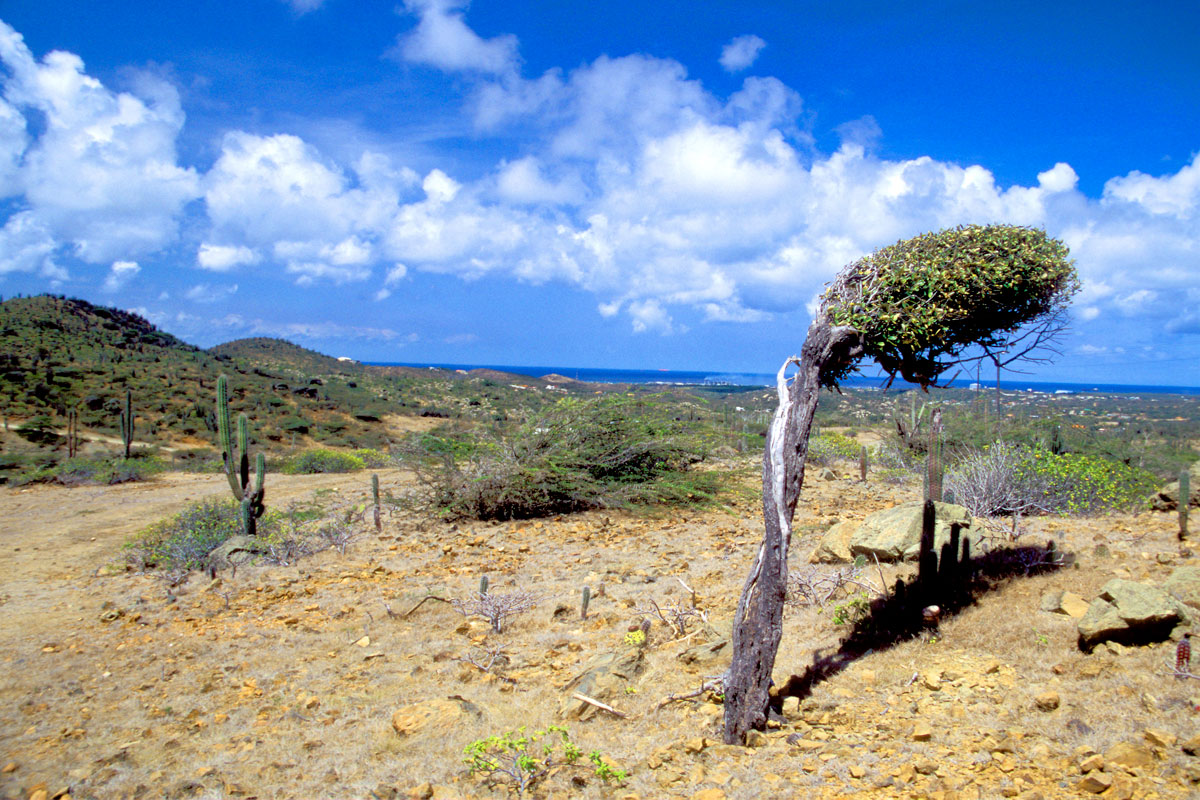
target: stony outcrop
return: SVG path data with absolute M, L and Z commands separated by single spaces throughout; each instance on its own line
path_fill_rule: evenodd
M 1088 652 L 1101 642 L 1112 641 L 1122 644 L 1143 644 L 1166 640 L 1178 625 L 1188 623 L 1189 617 L 1185 606 L 1169 594 L 1165 588 L 1122 579 L 1114 579 L 1106 583 L 1078 624 L 1079 647 Z
M 1179 482 L 1175 481 L 1161 488 L 1151 502 L 1152 506 L 1155 510 L 1166 511 L 1177 510 L 1179 498 Z M 1196 461 L 1189 469 L 1190 477 L 1190 486 L 1189 507 L 1200 507 L 1200 461 Z
M 561 707 L 562 716 L 567 719 L 588 719 L 597 713 L 597 707 L 573 697 L 578 693 L 596 700 L 608 702 L 622 696 L 626 687 L 631 685 L 641 675 L 645 668 L 643 648 L 632 647 L 623 652 L 603 653 L 587 662 L 582 671 L 567 684 Z
M 830 563 L 849 561 L 860 555 L 883 562 L 890 562 L 916 559 L 919 551 L 923 508 L 922 502 L 911 502 L 877 512 L 868 516 L 860 523 L 842 522 L 835 525 L 827 532 L 818 545 L 812 560 Z M 942 545 L 949 541 L 951 524 L 961 525 L 964 538 L 968 537 L 973 519 L 968 510 L 961 506 L 936 502 L 935 549 L 939 551 Z
M 1200 566 L 1184 566 L 1174 570 L 1164 583 L 1164 588 L 1173 597 L 1194 609 L 1200 609 Z

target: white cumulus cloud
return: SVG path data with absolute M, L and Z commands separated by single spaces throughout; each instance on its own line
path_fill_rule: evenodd
M 102 288 L 107 292 L 116 292 L 122 288 L 141 271 L 138 263 L 131 261 L 117 261 L 112 264 Z
M 110 90 L 85 72 L 82 60 L 74 54 L 55 50 L 37 62 L 18 33 L 0 21 L 0 58 L 9 73 L 3 82 L 6 102 L 0 109 L 0 186 L 7 194 L 20 193 L 39 224 L 61 245 L 70 245 L 77 257 L 94 264 L 155 251 L 171 243 L 178 234 L 179 220 L 186 204 L 199 195 L 197 172 L 176 164 L 175 140 L 185 120 L 176 91 L 166 83 L 146 74 L 136 80 L 141 96 Z M 36 115 L 39 120 L 37 138 L 27 139 L 28 126 L 13 114 Z
M 735 38 L 723 47 L 719 62 L 725 70 L 732 73 L 746 69 L 754 63 L 762 49 L 766 46 L 766 42 L 757 35 L 743 35 Z
M 466 4 L 463 0 L 406 0 L 405 9 L 419 18 L 416 27 L 398 40 L 398 51 L 405 60 L 430 65 L 446 71 L 472 71 L 501 74 L 510 72 L 517 67 L 517 39 L 509 34 L 487 39 L 480 38 L 464 21 L 462 11 Z

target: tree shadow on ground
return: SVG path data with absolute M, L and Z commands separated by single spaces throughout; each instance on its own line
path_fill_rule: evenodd
M 839 673 L 867 654 L 887 649 L 914 637 L 936 634 L 938 623 L 978 603 L 979 599 L 1016 579 L 1058 570 L 1074 562 L 1074 554 L 1060 552 L 1052 541 L 1043 546 L 997 548 L 976 557 L 970 556 L 970 539 L 963 540 L 961 557 L 956 557 L 959 549 L 958 530 L 953 530 L 950 542 L 944 544 L 940 560 L 923 541 L 919 572 L 907 582 L 899 578 L 886 596 L 873 600 L 864 616 L 857 621 L 836 651 L 827 654 L 818 650 L 811 665 L 801 674 L 793 676 L 771 696 L 772 710 L 780 713 L 783 697 L 807 698 L 817 684 Z

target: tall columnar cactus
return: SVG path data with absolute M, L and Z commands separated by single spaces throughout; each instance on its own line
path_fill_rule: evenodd
M 488 595 L 489 581 L 488 576 L 485 574 L 480 577 L 479 592 L 480 597 Z
M 917 579 L 918 593 L 922 603 L 929 603 L 937 580 L 938 556 L 935 545 L 936 510 L 933 500 L 926 499 L 923 508 L 921 534 L 918 558 L 918 574 Z
M 869 456 L 867 447 L 864 445 L 860 447 L 859 462 L 860 480 L 865 483 L 867 479 L 869 462 Z
M 926 499 L 939 502 L 943 499 L 942 430 L 941 409 L 936 409 L 933 413 L 931 420 L 927 458 L 926 493 Z
M 589 586 L 586 585 L 582 587 L 581 598 L 581 620 L 586 620 L 591 597 L 591 591 Z
M 78 435 L 78 412 L 74 409 L 67 411 L 67 437 L 68 457 L 73 458 L 77 457 L 79 440 Z
M 1179 493 L 1178 504 L 1179 526 L 1178 537 L 1179 541 L 1185 541 L 1188 536 L 1188 523 L 1190 499 L 1190 474 L 1188 470 L 1184 470 L 1180 472 L 1179 481 Z
M 265 510 L 264 502 L 265 456 L 261 453 L 257 454 L 255 464 L 255 477 L 252 489 L 250 474 L 248 423 L 245 413 L 239 414 L 237 422 L 238 450 L 234 450 L 231 434 L 226 376 L 222 375 L 218 378 L 216 411 L 223 464 L 234 497 L 240 502 L 244 534 L 255 537 L 257 521 Z
M 373 506 L 373 514 L 374 524 L 377 532 L 382 532 L 382 524 L 379 491 L 379 479 L 377 474 L 372 474 L 371 479 L 371 487 Z
M 121 415 L 121 433 L 124 446 L 124 458 L 129 459 L 131 455 L 131 446 L 133 441 L 134 425 L 134 414 L 132 408 L 132 393 L 130 389 L 127 389 L 125 408 Z

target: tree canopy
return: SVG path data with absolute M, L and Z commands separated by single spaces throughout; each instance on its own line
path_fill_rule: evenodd
M 1026 325 L 1061 324 L 1061 315 L 1080 286 L 1067 246 L 1038 229 L 1008 225 L 970 225 L 924 234 L 887 246 L 847 266 L 826 290 L 819 315 L 836 325 L 852 328 L 860 334 L 864 356 L 875 358 L 886 371 L 927 387 L 971 345 L 997 350 Z M 854 363 L 833 365 L 822 376 L 825 385 L 834 385 L 854 368 Z

